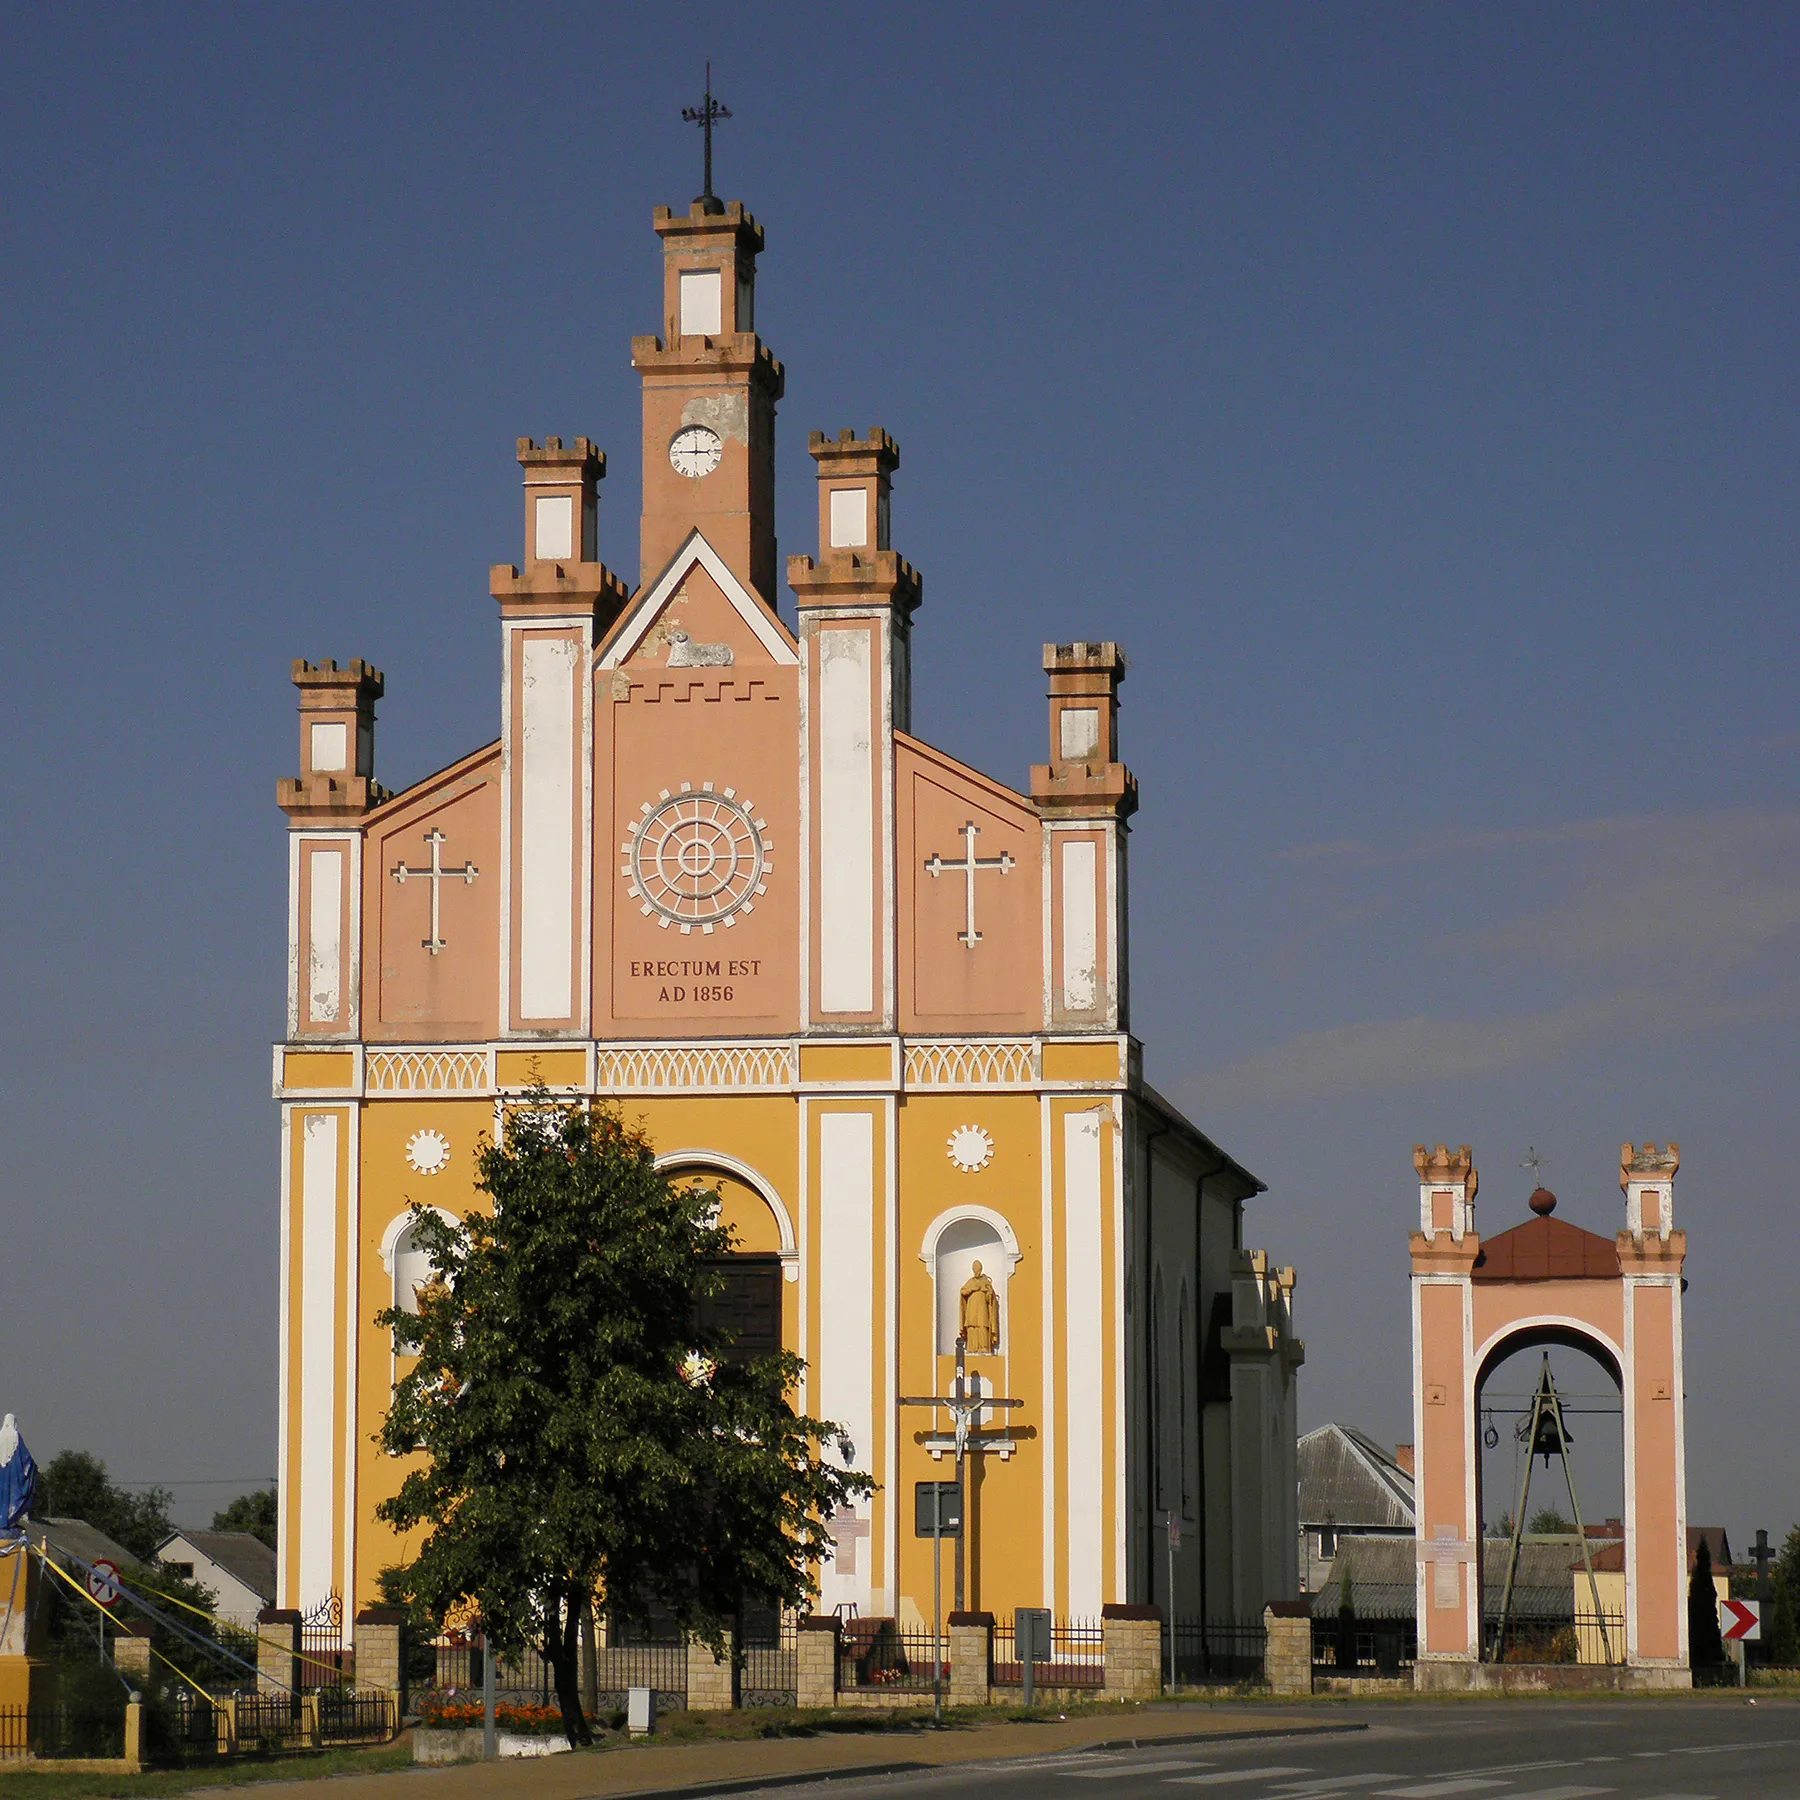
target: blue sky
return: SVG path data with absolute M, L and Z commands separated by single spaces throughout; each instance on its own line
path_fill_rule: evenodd
M 767 226 L 757 322 L 789 370 L 778 466 L 784 551 L 808 544 L 808 429 L 884 424 L 902 443 L 894 542 L 924 573 L 914 721 L 926 737 L 1015 784 L 1043 752 L 1042 641 L 1108 635 L 1131 655 L 1122 737 L 1144 797 L 1133 840 L 1136 1018 L 1151 1076 L 1270 1183 L 1248 1236 L 1301 1268 L 1305 1423 L 1338 1416 L 1392 1440 L 1408 1431 L 1405 1271 L 1416 1140 L 1474 1144 L 1487 1231 L 1521 1219 L 1534 1143 L 1571 1219 L 1611 1232 L 1621 1140 L 1682 1140 L 1677 1219 L 1688 1231 L 1690 1514 L 1743 1534 L 1800 1517 L 1790 1115 L 1800 1059 L 1800 721 L 1796 721 L 1796 13 L 1754 5 L 839 8 L 35 7 L 0 7 L 0 579 L 12 651 L 4 812 L 0 1387 L 40 1451 L 90 1445 L 130 1479 L 179 1479 L 188 1515 L 273 1467 L 276 1128 L 266 1049 L 280 1028 L 284 859 L 272 784 L 294 761 L 291 657 L 365 655 L 387 671 L 379 772 L 401 786 L 497 730 L 497 640 L 484 571 L 517 553 L 516 435 L 586 432 L 610 451 L 601 551 L 635 569 L 637 399 L 627 340 L 657 324 L 657 253 L 648 212 L 697 190 L 698 138 L 678 120 L 708 54 L 724 101 L 717 182 Z

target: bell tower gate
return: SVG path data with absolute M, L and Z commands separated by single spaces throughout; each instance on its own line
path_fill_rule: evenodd
M 1680 1146 L 1622 1146 L 1620 1168 L 1626 1227 L 1609 1239 L 1552 1217 L 1556 1198 L 1541 1187 L 1532 1197 L 1533 1218 L 1483 1241 L 1475 1228 L 1476 1173 L 1470 1148 L 1415 1148 L 1421 1223 L 1411 1236 L 1418 1650 L 1415 1679 L 1421 1689 L 1542 1684 L 1530 1672 L 1484 1662 L 1484 1618 L 1500 1605 L 1498 1588 L 1489 1604 L 1484 1577 L 1477 1402 L 1483 1380 L 1506 1356 L 1537 1345 L 1569 1345 L 1593 1355 L 1619 1384 L 1623 1409 L 1624 1639 L 1622 1665 L 1575 1665 L 1562 1673 L 1600 1686 L 1688 1686 L 1687 1577 L 1681 1302 L 1685 1234 L 1673 1229 L 1673 1188 Z

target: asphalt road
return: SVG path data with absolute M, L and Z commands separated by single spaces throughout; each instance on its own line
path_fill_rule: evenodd
M 1211 1800 L 1458 1800 L 1800 1800 L 1800 1702 L 1707 1698 L 1594 1703 L 1546 1701 L 1422 1703 L 1334 1713 L 1332 1724 L 1367 1724 L 1367 1730 L 1058 1754 L 930 1772 L 830 1782 L 831 1800 Z M 820 1788 L 786 1790 L 819 1800 Z

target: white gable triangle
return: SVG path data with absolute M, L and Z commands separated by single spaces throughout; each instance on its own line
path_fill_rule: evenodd
M 600 668 L 617 668 L 634 652 L 655 620 L 695 564 L 705 569 L 774 662 L 797 667 L 799 659 L 789 638 L 761 601 L 739 581 L 698 529 L 694 530 L 653 586 L 640 599 L 601 658 Z

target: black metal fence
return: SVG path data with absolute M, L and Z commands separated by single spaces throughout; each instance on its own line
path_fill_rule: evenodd
M 1365 1677 L 1397 1676 L 1414 1665 L 1417 1654 L 1417 1626 L 1412 1618 L 1367 1619 L 1337 1616 L 1315 1617 L 1312 1623 L 1312 1653 L 1315 1670 L 1338 1676 Z
M 948 1640 L 928 1631 L 904 1630 L 892 1619 L 846 1620 L 839 1642 L 839 1688 L 846 1690 L 930 1690 L 938 1680 L 949 1686 Z
M 285 1693 L 243 1693 L 236 1700 L 238 1746 L 243 1751 L 274 1751 L 306 1747 L 308 1739 L 308 1724 L 299 1696 Z
M 1490 1621 L 1484 1630 L 1484 1649 L 1488 1660 L 1516 1664 L 1622 1664 L 1625 1660 L 1625 1620 L 1623 1614 L 1580 1612 L 1554 1619 L 1515 1619 L 1507 1622 L 1503 1633 L 1497 1621 Z
M 1173 1676 L 1177 1687 L 1260 1684 L 1264 1681 L 1267 1633 L 1261 1621 L 1211 1620 L 1177 1617 L 1164 1623 L 1162 1634 L 1162 1667 L 1166 1677 L 1170 1667 L 1171 1637 L 1173 1644 Z
M 1051 1657 L 1034 1663 L 1033 1686 L 1040 1689 L 1097 1689 L 1105 1685 L 1104 1626 L 1097 1620 L 1053 1619 L 1051 1627 Z M 1023 1666 L 1018 1654 L 1014 1624 L 996 1624 L 993 1634 L 991 1681 L 994 1686 L 1022 1686 Z
M 122 1691 L 117 1707 L 90 1707 L 0 1708 L 0 1760 L 16 1760 L 30 1756 L 48 1759 L 121 1757 L 124 1752 L 124 1697 Z
M 798 1628 L 792 1619 L 784 1621 L 766 1620 L 747 1627 L 742 1648 L 742 1666 L 740 1678 L 740 1701 L 744 1707 L 790 1707 L 796 1704 L 798 1687 Z
M 316 1701 L 320 1744 L 345 1746 L 386 1742 L 393 1733 L 393 1717 L 389 1699 L 386 1693 L 329 1690 L 319 1693 Z M 243 1719 L 240 1711 L 239 1720 L 240 1744 L 243 1737 Z

